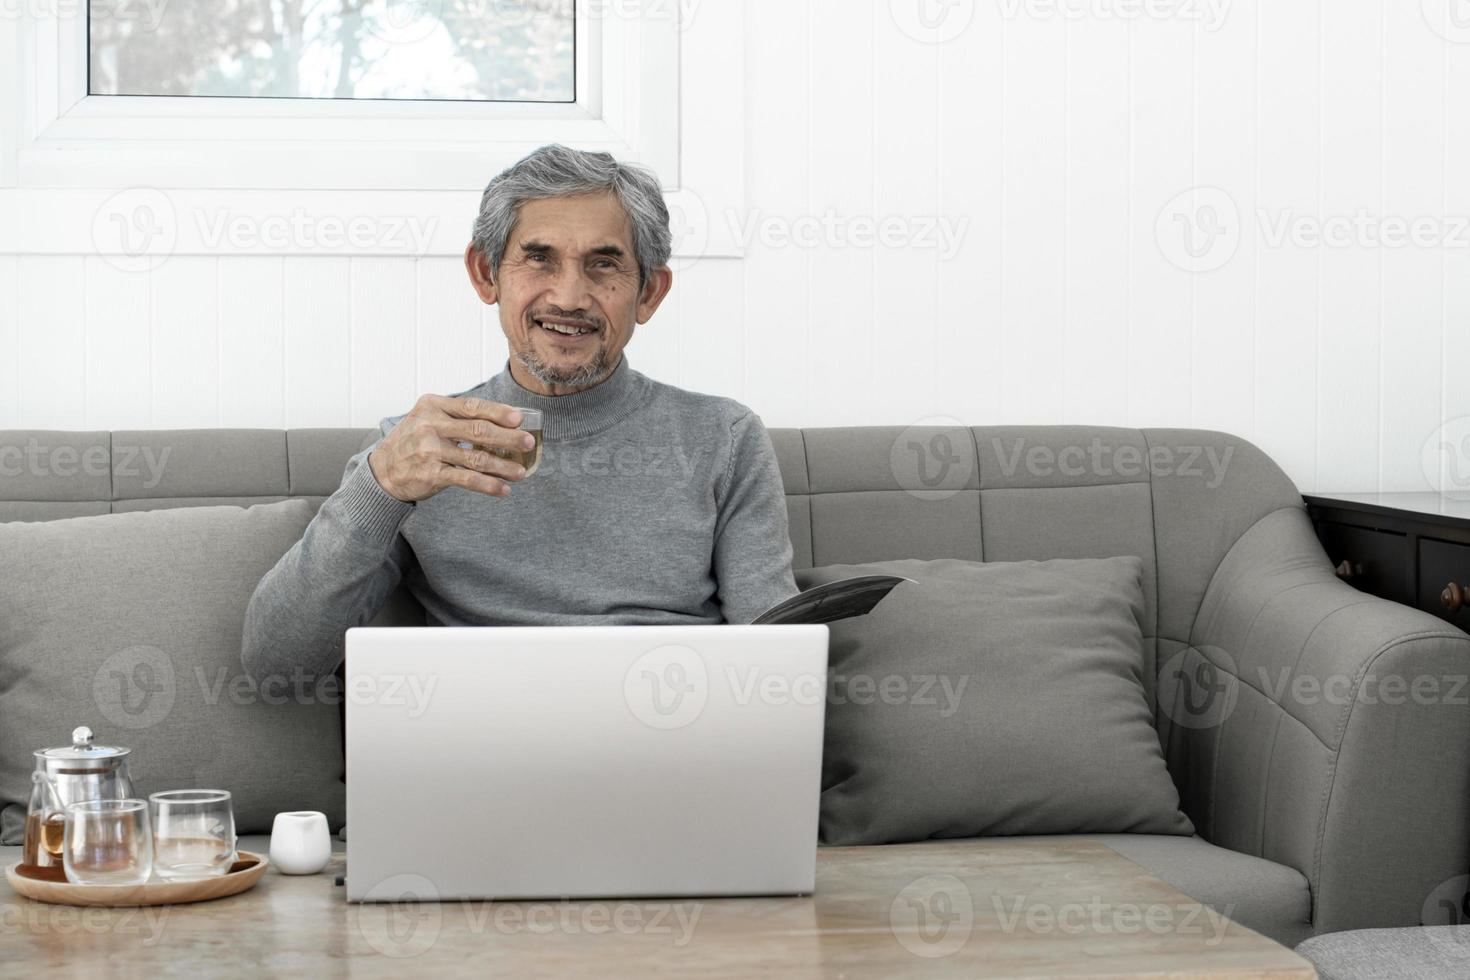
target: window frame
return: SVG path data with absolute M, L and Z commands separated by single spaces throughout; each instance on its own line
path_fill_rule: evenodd
M 488 169 L 508 164 L 536 146 L 554 140 L 644 161 L 675 187 L 678 183 L 677 81 L 680 27 L 676 7 L 666 16 L 622 16 L 619 5 L 576 0 L 576 102 L 559 103 L 122 96 L 87 94 L 88 37 L 85 0 L 58 0 L 43 15 L 19 18 L 19 75 L 27 96 L 22 98 L 15 176 L 19 186 L 91 186 L 102 171 L 118 183 L 182 188 L 467 190 L 483 185 Z
M 0 254 L 112 255 L 95 230 L 110 206 L 140 187 L 145 197 L 164 193 L 180 216 L 172 255 L 348 255 L 453 256 L 462 251 L 485 181 L 527 151 L 552 140 L 649 164 L 660 176 L 675 219 L 675 270 L 703 258 L 741 258 L 746 248 L 736 229 L 745 204 L 744 12 L 742 4 L 713 4 L 688 0 L 640 0 L 631 6 L 658 16 L 604 22 L 596 54 L 579 40 L 578 50 L 597 66 L 602 83 L 597 97 L 579 79 L 579 104 L 511 103 L 520 118 L 503 118 L 507 103 L 482 103 L 481 138 L 432 141 L 452 127 L 463 138 L 457 103 L 364 101 L 328 120 L 334 100 L 230 99 L 236 119 L 256 118 L 279 138 L 218 139 L 210 121 L 162 117 L 146 124 L 151 132 L 129 135 L 107 131 L 128 116 L 123 105 L 115 117 L 80 98 L 64 114 L 48 104 L 36 69 L 48 52 L 53 69 L 58 63 L 60 32 L 17 18 L 0 18 Z M 427 243 L 411 248 L 393 242 L 250 244 L 201 234 L 201 215 L 264 225 L 300 211 L 320 216 L 410 216 L 433 230 Z M 350 136 L 389 124 L 393 139 L 320 139 L 328 122 Z M 73 128 L 63 140 L 55 127 L 62 122 Z M 96 96 L 87 99 L 108 101 L 136 97 Z

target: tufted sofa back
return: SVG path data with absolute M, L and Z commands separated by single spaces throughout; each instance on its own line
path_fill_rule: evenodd
M 1300 494 L 1278 466 L 1249 442 L 1214 431 L 1069 426 L 862 428 L 771 429 L 785 487 L 795 567 L 909 558 L 958 558 L 983 561 L 1138 555 L 1145 567 L 1149 693 L 1169 763 L 1191 816 L 1204 828 L 1215 774 L 1196 771 L 1203 765 L 1189 732 L 1172 732 L 1170 718 L 1156 706 L 1158 669 L 1187 648 L 1208 586 L 1229 551 L 1258 521 L 1281 510 L 1299 535 L 1307 522 Z M 0 431 L 0 521 L 31 521 L 171 507 L 261 503 L 301 497 L 317 505 L 337 487 L 347 460 L 377 437 L 375 429 L 340 429 L 69 432 L 33 430 Z M 1329 566 L 1306 530 L 1303 560 Z

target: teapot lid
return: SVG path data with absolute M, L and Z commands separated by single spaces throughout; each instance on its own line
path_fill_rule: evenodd
M 72 731 L 72 745 L 39 750 L 35 755 L 49 760 L 70 761 L 96 761 L 123 757 L 131 752 L 129 748 L 93 745 L 94 734 L 90 728 L 82 726 Z

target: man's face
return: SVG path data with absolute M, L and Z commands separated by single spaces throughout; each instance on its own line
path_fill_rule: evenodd
M 615 195 L 589 194 L 530 201 L 522 206 L 497 273 L 490 272 L 487 261 L 470 247 L 465 258 L 475 289 L 486 303 L 498 304 L 500 321 L 512 354 L 512 373 L 523 386 L 543 394 L 564 394 L 597 384 L 615 367 L 637 324 L 648 322 L 670 287 L 672 274 L 668 269 L 655 270 L 641 289 L 631 223 Z

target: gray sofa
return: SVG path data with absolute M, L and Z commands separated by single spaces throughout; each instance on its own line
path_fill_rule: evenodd
M 1239 438 L 1204 431 L 1075 427 L 983 427 L 966 430 L 867 428 L 772 430 L 785 483 L 796 566 L 940 557 L 998 561 L 1127 554 L 1143 558 L 1152 635 L 1147 637 L 1151 701 L 1168 764 L 1198 837 L 1097 837 L 1187 893 L 1288 945 L 1322 931 L 1418 924 L 1426 895 L 1470 866 L 1470 708 L 1450 696 L 1432 701 L 1374 696 L 1384 676 L 1450 678 L 1470 672 L 1470 636 L 1426 614 L 1367 596 L 1338 581 L 1315 537 L 1295 486 L 1265 454 Z M 250 505 L 295 497 L 318 503 L 337 487 L 346 460 L 375 435 L 368 429 L 0 432 L 0 465 L 12 461 L 0 483 L 0 521 L 35 521 L 133 510 L 218 504 Z M 13 466 L 28 440 L 75 448 L 71 466 Z M 413 621 L 413 601 L 400 594 L 385 621 Z M 901 461 L 911 451 L 934 457 L 911 473 Z

